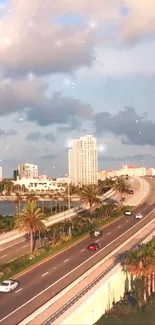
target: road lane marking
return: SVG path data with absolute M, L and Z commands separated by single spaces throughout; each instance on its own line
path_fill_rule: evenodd
M 95 241 L 95 242 L 99 242 L 99 239 Z
M 18 311 L 22 309 L 22 308 L 26 306 L 37 298 L 50 289 L 58 283 L 74 272 L 80 267 L 84 265 L 86 263 L 94 258 L 94 256 L 98 255 L 99 254 L 115 242 L 119 240 L 118 239 L 122 237 L 127 233 L 133 229 L 137 226 L 137 223 L 135 224 L 122 234 L 113 240 L 108 244 L 100 250 L 96 252 L 96 254 L 90 257 L 79 265 L 66 274 L 55 282 L 51 284 L 51 285 L 47 287 L 36 295 L 31 298 L 31 299 L 27 301 L 23 304 L 1 319 L 0 318 L 0 323 L 1 323 L 6 319 L 17 312 Z M 141 220 L 140 219 L 139 224 L 150 215 L 154 212 L 155 212 L 155 209 L 153 209 L 150 213 Z
M 24 289 L 22 288 L 18 289 L 16 292 L 15 290 L 15 294 L 21 291 L 22 290 Z
M 126 220 L 126 223 L 130 222 L 128 221 L 130 220 Z
M 7 256 L 7 254 L 4 255 L 0 257 L 1 259 Z
M 30 245 L 27 245 L 29 244 L 22 246 L 22 248 L 24 248 Z
M 85 249 L 82 249 L 81 252 L 85 251 Z
M 109 232 L 108 234 L 109 236 L 111 232 Z
M 120 224 L 119 226 L 116 228 L 120 228 Z
M 6 247 L 0 249 L 0 252 L 14 246 L 19 244 L 25 241 L 25 239 L 22 240 L 17 243 L 15 243 Z M 3 245 L 5 245 L 4 243 Z M 1 244 L 0 243 L 0 245 L 1 245 Z
M 69 261 L 69 259 L 67 259 L 63 262 L 65 263 Z
M 49 273 L 47 272 L 45 272 L 45 273 L 41 275 L 43 277 Z

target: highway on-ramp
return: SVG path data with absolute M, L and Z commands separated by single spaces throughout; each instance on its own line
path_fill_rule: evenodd
M 151 220 L 155 217 L 155 184 L 154 180 L 150 180 L 152 187 L 151 194 L 143 204 L 135 209 L 135 212 L 143 212 L 144 218 L 138 221 L 132 216 L 124 217 L 113 224 L 105 228 L 102 236 L 99 240 L 101 246 L 101 250 L 96 252 L 91 252 L 87 250 L 87 246 L 92 242 L 92 239 L 88 238 L 36 267 L 18 278 L 20 285 L 16 291 L 6 294 L 0 293 L 0 324 L 6 325 L 7 324 L 13 325 L 17 324 L 35 310 L 45 303 L 91 267 L 121 244 L 123 242 Z

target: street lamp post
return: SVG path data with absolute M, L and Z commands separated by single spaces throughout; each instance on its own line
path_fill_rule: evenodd
M 68 209 L 69 211 L 71 207 L 70 204 L 70 183 L 68 181 Z

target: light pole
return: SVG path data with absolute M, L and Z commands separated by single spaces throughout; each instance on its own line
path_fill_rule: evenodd
M 70 204 L 70 183 L 68 181 L 68 209 L 69 211 L 71 207 Z

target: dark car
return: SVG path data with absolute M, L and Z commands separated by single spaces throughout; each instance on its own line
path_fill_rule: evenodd
M 134 194 L 134 190 L 133 189 L 129 189 L 128 192 L 130 194 Z
M 97 238 L 101 236 L 102 236 L 102 230 L 94 230 L 90 232 L 90 237 L 93 238 Z
M 97 243 L 94 243 L 90 244 L 87 248 L 87 249 L 92 251 L 96 251 L 100 249 L 100 245 Z

